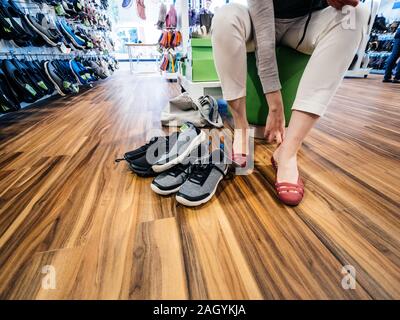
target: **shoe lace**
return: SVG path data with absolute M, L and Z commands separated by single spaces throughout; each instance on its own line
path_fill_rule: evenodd
M 208 177 L 212 169 L 215 165 L 211 163 L 207 164 L 196 164 L 192 165 L 190 170 L 189 177 L 188 179 L 192 182 L 199 185 L 203 185 L 203 184 Z
M 189 176 L 192 170 L 190 165 L 176 165 L 169 173 L 169 175 L 176 177 L 179 175 L 184 174 L 187 176 Z

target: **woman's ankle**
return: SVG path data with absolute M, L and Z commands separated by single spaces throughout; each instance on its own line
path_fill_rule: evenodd
M 279 162 L 281 147 L 281 145 L 280 145 L 274 150 L 276 151 L 274 151 L 272 156 L 275 161 L 276 162 L 278 163 Z
M 277 147 L 273 154 L 274 159 L 278 162 L 279 161 L 287 161 L 295 159 L 297 159 L 298 148 L 293 147 L 293 146 L 286 141 L 285 141 Z
M 299 176 L 299 174 L 297 162 L 297 156 L 293 156 L 289 158 L 280 158 L 278 167 L 277 180 L 279 183 L 282 182 L 297 183 Z
M 233 152 L 237 154 L 248 154 L 249 152 L 249 147 L 250 141 L 249 143 L 250 137 L 249 132 L 249 128 L 237 128 L 239 129 L 235 129 L 234 134 L 233 148 Z
M 297 167 L 297 155 L 290 155 L 292 156 L 282 155 L 284 156 L 280 156 L 279 161 L 279 165 L 283 167 L 286 166 L 293 166 L 293 164 L 296 164 Z

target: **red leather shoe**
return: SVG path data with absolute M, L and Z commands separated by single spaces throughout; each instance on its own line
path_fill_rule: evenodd
M 299 176 L 298 183 L 296 184 L 284 182 L 279 183 L 277 182 L 275 183 L 275 187 L 279 200 L 283 203 L 290 206 L 297 206 L 302 201 L 304 194 L 304 184 L 301 178 Z
M 239 167 L 244 168 L 248 165 L 247 164 L 248 155 L 246 154 L 233 153 L 232 158 L 232 160 L 233 164 Z

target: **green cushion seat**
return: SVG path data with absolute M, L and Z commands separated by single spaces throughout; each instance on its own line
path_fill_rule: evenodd
M 295 50 L 288 47 L 281 46 L 277 48 L 276 53 L 280 79 L 282 86 L 282 93 L 285 110 L 286 125 L 290 121 L 292 105 L 295 99 L 298 87 L 302 76 L 310 57 Z M 247 54 L 247 117 L 250 124 L 264 126 L 268 113 L 268 108 L 257 70 L 255 52 Z M 211 38 L 199 38 L 197 39 L 191 39 L 190 51 L 192 72 L 192 82 L 207 82 L 218 81 L 218 76 L 214 65 Z
M 297 90 L 302 76 L 310 57 L 295 50 L 287 47 L 277 47 L 277 60 L 279 72 L 279 75 L 282 87 L 282 93 L 285 110 L 286 125 L 288 125 L 291 115 L 291 109 L 296 96 Z M 248 53 L 247 58 L 248 67 L 247 82 L 247 96 L 246 100 L 247 106 L 247 117 L 250 124 L 263 126 L 265 125 L 268 113 L 268 108 L 259 77 L 257 69 L 255 53 Z

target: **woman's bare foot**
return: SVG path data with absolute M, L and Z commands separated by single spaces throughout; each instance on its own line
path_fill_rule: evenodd
M 234 139 L 232 149 L 232 160 L 235 165 L 242 168 L 246 167 L 248 163 L 249 149 L 249 129 L 235 129 L 234 134 Z
M 281 145 L 277 148 L 273 154 L 273 157 L 278 167 L 277 180 L 278 183 L 285 182 L 296 184 L 298 182 L 299 174 L 297 163 L 297 155 L 290 155 L 286 154 Z
M 236 154 L 245 154 L 245 155 L 249 154 L 249 129 L 235 129 L 234 134 L 233 148 L 233 152 Z
M 233 157 L 234 159 L 236 154 L 240 162 L 239 166 L 245 165 L 246 157 L 242 157 L 242 155 L 247 155 L 249 152 L 249 126 L 246 115 L 246 99 L 247 98 L 243 97 L 229 102 L 230 109 L 234 120 L 234 127 L 232 151 Z

